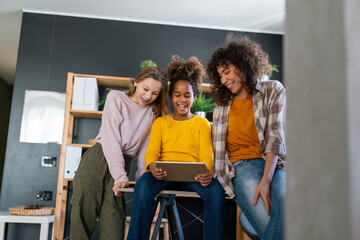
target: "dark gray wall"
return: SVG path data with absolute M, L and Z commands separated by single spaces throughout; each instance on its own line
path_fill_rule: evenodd
M 0 77 L 0 112 L 1 110 L 0 117 L 0 185 L 1 183 L 3 171 L 3 168 L 5 160 L 5 154 L 7 139 L 9 122 L 10 114 L 10 109 L 11 105 L 12 95 L 13 86 L 9 85 Z
M 37 190 L 50 190 L 56 193 L 57 176 L 58 168 L 41 168 L 40 161 L 41 155 L 50 155 L 59 158 L 60 146 L 56 144 L 42 144 L 20 143 L 19 138 L 24 97 L 24 91 L 28 89 L 65 92 L 67 72 L 117 76 L 135 76 L 139 71 L 139 63 L 147 58 L 157 62 L 160 67 L 165 68 L 174 53 L 186 58 L 194 55 L 200 58 L 204 66 L 214 47 L 223 44 L 228 31 L 125 22 L 104 20 L 24 13 L 22 23 L 17 67 L 11 111 L 8 140 L 0 204 L 0 210 L 6 210 L 10 207 L 37 203 L 36 194 Z M 282 35 L 251 33 L 240 33 L 247 35 L 256 42 L 260 43 L 269 54 L 273 63 L 279 65 L 282 71 Z M 9 225 L 8 239 L 35 239 L 38 235 L 38 226 Z M 39 202 L 44 205 L 55 206 L 55 200 L 48 202 Z M 92 136 L 96 135 L 99 127 L 92 127 Z M 274 73 L 274 79 L 281 79 L 281 75 Z

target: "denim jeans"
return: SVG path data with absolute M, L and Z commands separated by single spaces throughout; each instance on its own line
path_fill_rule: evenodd
M 201 197 L 204 203 L 204 239 L 208 240 L 213 239 L 219 240 L 223 238 L 223 228 L 225 209 L 225 196 L 223 188 L 217 180 L 213 179 L 210 185 L 206 187 L 202 187 L 200 183 L 196 182 L 177 182 L 159 181 L 153 177 L 151 173 L 147 172 L 136 182 L 133 201 L 133 207 L 127 240 L 136 240 L 149 239 L 151 225 L 153 217 L 153 211 L 155 203 L 155 197 L 161 190 L 165 189 L 191 191 L 197 192 Z
M 274 239 L 278 240 L 283 239 L 283 219 L 286 176 L 286 172 L 278 167 L 276 167 L 271 185 L 271 199 L 270 218 L 267 214 L 264 202 L 260 196 L 255 207 L 252 203 L 255 195 L 255 191 L 261 180 L 262 179 L 265 165 L 265 159 L 251 159 L 249 160 L 240 160 L 234 164 L 236 175 L 232 180 L 235 190 L 236 197 L 234 199 L 241 209 L 261 239 L 266 240 L 270 240 Z

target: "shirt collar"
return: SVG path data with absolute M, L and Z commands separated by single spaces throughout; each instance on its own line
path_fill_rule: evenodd
M 261 80 L 258 78 L 257 77 L 256 82 L 255 89 L 263 94 L 265 94 L 265 89 L 263 85 L 264 84 L 261 84 L 262 81 L 266 81 L 270 78 L 266 75 L 263 75 L 262 79 Z

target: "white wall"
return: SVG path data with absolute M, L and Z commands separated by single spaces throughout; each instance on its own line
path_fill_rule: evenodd
M 354 95 L 360 90 L 359 81 L 359 75 L 356 70 L 360 68 L 359 53 L 359 27 L 355 26 L 360 20 L 355 13 L 360 11 L 358 0 L 309 0 L 305 1 L 287 0 L 287 10 L 284 59 L 285 67 L 285 84 L 287 88 L 288 104 L 288 132 L 287 136 L 288 150 L 288 172 L 286 208 L 286 238 L 291 240 L 302 239 L 360 239 L 359 230 L 360 188 L 356 187 L 359 177 L 360 166 L 356 159 L 355 147 L 360 148 L 359 134 L 360 136 L 359 115 L 360 104 L 359 96 Z

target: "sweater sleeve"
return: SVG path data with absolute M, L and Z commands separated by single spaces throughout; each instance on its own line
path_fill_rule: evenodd
M 149 140 L 150 131 L 149 131 L 140 148 L 137 155 L 137 170 L 135 176 L 135 180 L 137 181 L 146 171 L 145 162 L 145 158 L 144 156 L 147 149 L 148 144 Z
M 109 170 L 114 180 L 114 184 L 121 182 L 129 182 L 125 168 L 125 163 L 123 155 L 121 138 L 120 133 L 120 127 L 123 117 L 121 114 L 121 105 L 118 98 L 117 99 L 115 91 L 110 91 L 107 97 L 103 112 L 102 119 L 102 123 L 101 128 L 106 134 L 102 136 L 102 148 L 109 167 Z
M 207 119 L 205 119 L 201 118 L 199 136 L 199 145 L 200 143 L 199 149 L 199 153 L 200 161 L 205 163 L 206 166 L 209 171 L 212 172 L 213 164 L 213 152 L 212 147 L 211 132 L 211 128 L 210 124 Z
M 159 118 L 154 121 L 154 122 L 152 126 L 148 144 L 145 155 L 145 166 L 147 170 L 150 163 L 155 163 L 158 159 L 161 147 L 162 139 L 162 131 L 161 122 Z

